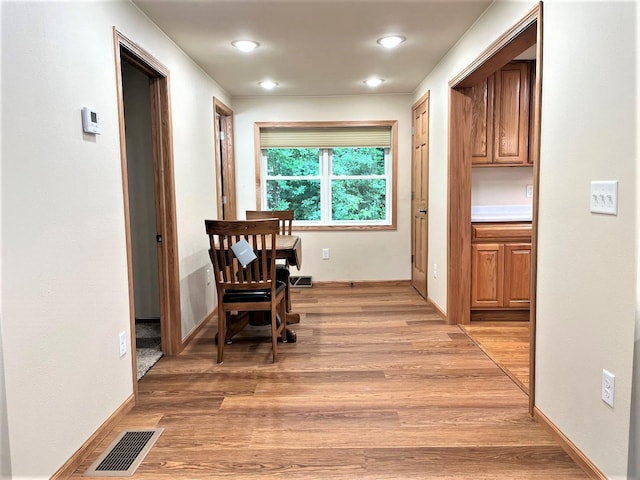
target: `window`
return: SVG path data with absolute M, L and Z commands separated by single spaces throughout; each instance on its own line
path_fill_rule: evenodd
M 362 228 L 385 229 L 395 228 L 395 154 L 392 150 L 395 122 L 383 122 L 370 125 L 342 126 L 338 124 L 315 126 L 306 123 L 300 127 L 292 127 L 290 123 L 285 127 L 257 125 L 260 135 L 259 175 L 257 183 L 260 187 L 258 202 L 262 209 L 269 210 L 294 209 L 297 227 L 316 228 Z

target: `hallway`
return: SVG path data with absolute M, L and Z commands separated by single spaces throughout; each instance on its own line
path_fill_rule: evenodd
M 279 344 L 278 364 L 272 365 L 270 340 L 239 339 L 225 348 L 225 364 L 215 365 L 214 324 L 207 325 L 179 357 L 164 357 L 140 382 L 138 404 L 72 476 L 77 479 L 122 429 L 163 427 L 165 431 L 132 478 L 145 479 L 177 478 L 278 479 L 405 479 L 534 478 L 577 479 L 588 478 L 560 448 L 550 434 L 528 416 L 528 396 L 456 326 L 448 326 L 408 285 L 377 287 L 318 287 L 293 290 L 293 309 L 303 313 L 301 323 L 293 326 L 299 339 L 296 344 Z

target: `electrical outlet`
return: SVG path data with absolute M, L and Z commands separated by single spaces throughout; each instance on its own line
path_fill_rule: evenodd
M 437 278 L 437 265 L 438 264 L 434 263 L 433 268 L 433 277 L 436 278 Z
M 126 333 L 125 331 L 121 331 L 119 334 L 119 347 L 120 357 L 123 357 L 127 352 L 127 348 Z
M 208 268 L 206 270 L 206 284 L 209 285 L 211 284 L 211 270 L 212 269 Z
M 527 186 L 526 184 L 526 198 L 533 198 L 533 185 L 528 184 Z
M 323 248 L 322 251 L 322 259 L 327 260 L 330 258 L 329 253 L 329 248 Z
M 603 369 L 602 374 L 602 390 L 601 397 L 603 401 L 612 407 L 614 406 L 615 392 L 615 375 L 614 375 L 605 369 Z

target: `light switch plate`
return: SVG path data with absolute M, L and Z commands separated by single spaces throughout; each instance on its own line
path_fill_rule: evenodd
M 590 211 L 593 213 L 598 213 L 612 215 L 617 215 L 618 191 L 618 181 L 591 181 L 590 202 Z

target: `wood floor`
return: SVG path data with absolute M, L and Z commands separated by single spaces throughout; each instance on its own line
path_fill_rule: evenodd
M 522 388 L 525 393 L 529 393 L 530 337 L 529 322 L 514 322 L 510 321 L 488 322 L 481 321 L 461 326 L 487 355 L 517 384 Z
M 279 363 L 271 364 L 271 343 L 239 340 L 225 349 L 224 365 L 215 365 L 214 325 L 205 328 L 178 357 L 165 357 L 140 381 L 138 404 L 70 478 L 78 478 L 122 429 L 164 427 L 164 432 L 133 477 L 139 479 L 270 479 L 279 480 L 376 479 L 582 479 L 587 477 L 544 430 L 528 416 L 528 397 L 459 327 L 446 325 L 409 286 L 383 287 L 319 287 L 294 289 L 293 308 L 302 314 L 301 324 L 294 326 L 299 340 L 294 344 L 279 344 Z

